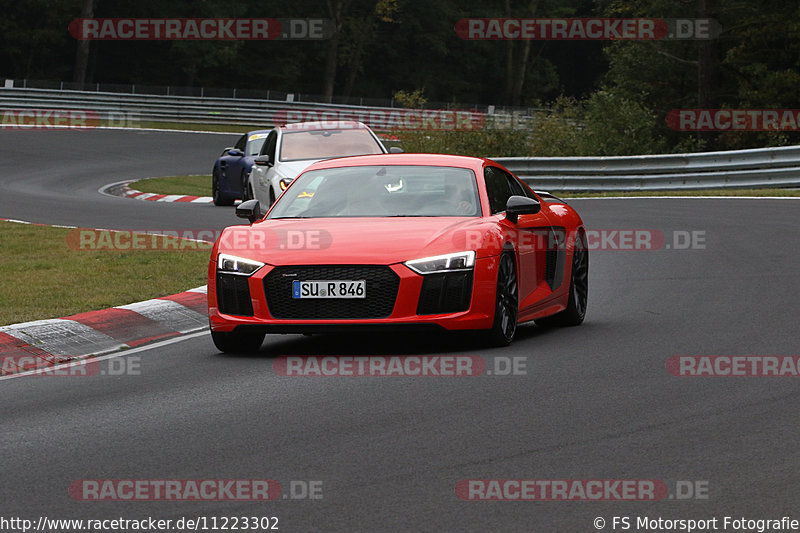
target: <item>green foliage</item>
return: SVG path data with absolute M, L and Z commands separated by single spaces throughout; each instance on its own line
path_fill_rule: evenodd
M 402 90 L 396 91 L 393 95 L 394 100 L 402 107 L 413 109 L 420 109 L 424 108 L 427 102 L 422 89 L 419 89 L 409 92 Z

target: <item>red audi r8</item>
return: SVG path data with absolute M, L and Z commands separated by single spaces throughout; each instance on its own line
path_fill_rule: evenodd
M 288 187 L 263 217 L 257 200 L 244 201 L 235 211 L 251 225 L 227 227 L 213 247 L 208 274 L 209 319 L 214 344 L 223 352 L 257 351 L 267 333 L 304 333 L 371 328 L 427 328 L 451 330 L 480 330 L 495 346 L 511 344 L 518 324 L 532 320 L 545 325 L 578 325 L 585 319 L 588 290 L 588 253 L 582 220 L 573 208 L 551 194 L 535 192 L 506 169 L 489 159 L 435 154 L 389 154 L 331 159 L 313 164 Z

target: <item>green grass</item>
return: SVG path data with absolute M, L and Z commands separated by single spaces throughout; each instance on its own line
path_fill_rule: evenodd
M 689 197 L 698 196 L 743 196 L 766 197 L 778 196 L 787 197 L 795 197 L 800 196 L 800 190 L 796 189 L 774 188 L 767 188 L 763 189 L 719 189 L 652 191 L 630 192 L 600 192 L 584 193 L 561 191 L 548 191 L 555 195 L 564 198 L 616 197 L 625 196 L 631 197 L 652 196 L 685 196 Z
M 176 194 L 194 196 L 211 196 L 212 192 L 211 187 L 211 175 L 186 175 L 184 176 L 179 176 L 156 178 L 149 178 L 137 181 L 129 184 L 130 188 L 144 192 L 175 195 Z
M 207 283 L 207 270 L 210 250 L 139 251 L 90 251 L 77 249 L 77 230 L 26 225 L 0 221 L 0 248 L 4 251 L 0 256 L 0 326 L 41 319 L 62 317 L 82 312 L 107 308 L 177 293 Z

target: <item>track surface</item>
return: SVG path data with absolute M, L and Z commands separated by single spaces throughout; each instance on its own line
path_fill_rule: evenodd
M 800 517 L 799 380 L 788 378 L 680 378 L 667 375 L 664 364 L 673 355 L 798 355 L 797 314 L 800 297 L 800 253 L 797 242 L 800 203 L 789 200 L 574 200 L 589 228 L 706 231 L 705 250 L 604 251 L 591 254 L 589 312 L 580 328 L 550 331 L 524 325 L 514 346 L 497 351 L 477 347 L 469 337 L 383 338 L 269 336 L 259 353 L 246 358 L 219 355 L 206 335 L 129 355 L 141 357 L 142 375 L 77 378 L 25 378 L 0 381 L 1 515 L 29 518 L 177 518 L 181 516 L 278 516 L 280 531 L 594 531 L 593 518 L 604 517 L 610 532 L 612 516 L 687 518 L 738 517 L 761 518 Z M 0 217 L 66 224 L 126 228 L 213 228 L 236 222 L 229 208 L 153 204 L 103 197 L 95 191 L 106 182 L 155 175 L 208 172 L 214 156 L 229 140 L 220 136 L 95 131 L 0 134 L 4 165 L 0 180 Z M 307 501 L 280 500 L 272 503 L 76 502 L 66 491 L 74 479 L 125 479 L 270 478 L 288 487 L 290 480 L 322 480 L 323 499 Z M 490 365 L 496 356 L 527 357 L 527 376 L 466 378 L 286 378 L 275 375 L 272 356 L 303 354 L 461 354 L 482 356 Z M 472 478 L 706 480 L 709 488 L 708 500 L 644 502 L 462 502 L 453 493 L 457 481 Z

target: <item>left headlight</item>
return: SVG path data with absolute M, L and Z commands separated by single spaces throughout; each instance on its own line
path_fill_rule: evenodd
M 405 262 L 404 264 L 419 274 L 428 274 L 457 271 L 470 270 L 474 267 L 475 257 L 475 251 L 460 252 L 418 259 Z
M 250 276 L 264 266 L 264 263 L 250 259 L 242 258 L 222 253 L 218 254 L 217 267 L 218 272 L 222 272 L 247 276 Z

